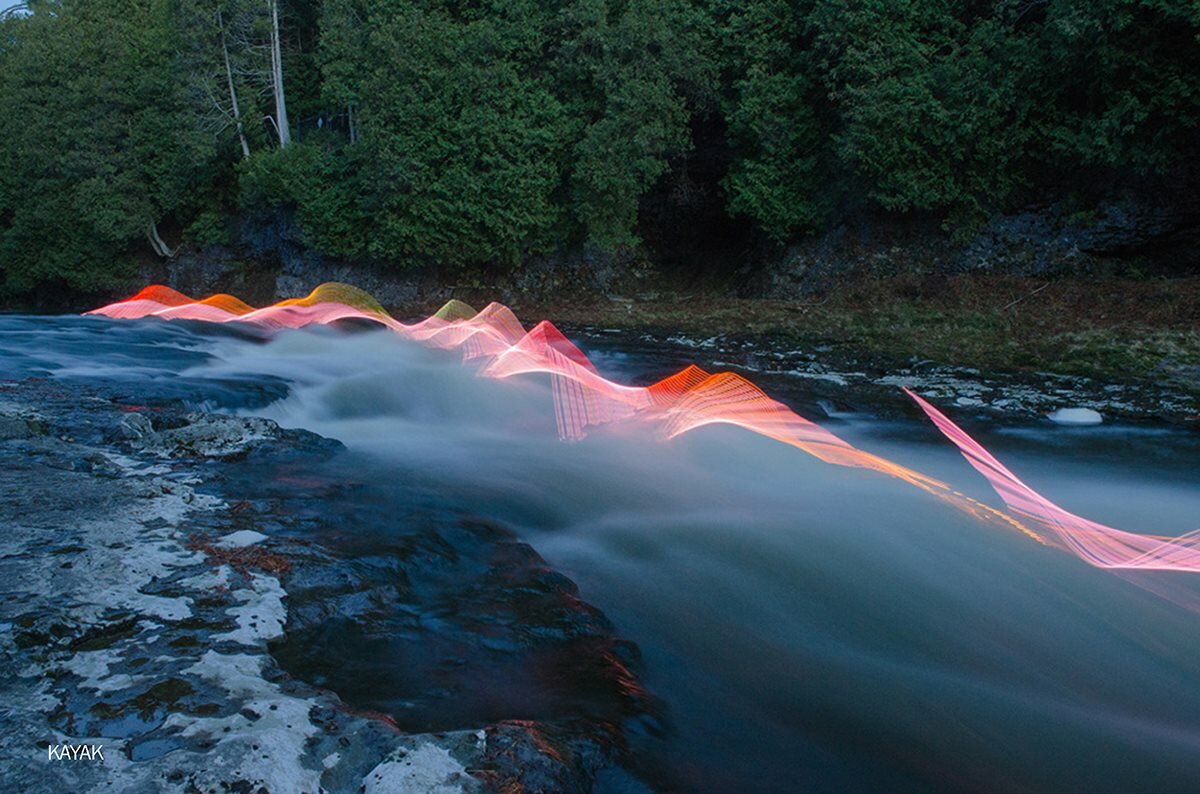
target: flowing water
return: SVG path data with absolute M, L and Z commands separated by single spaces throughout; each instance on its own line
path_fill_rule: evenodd
M 1200 590 L 1190 573 L 1115 575 L 1017 533 L 977 521 L 925 493 L 873 472 L 829 466 L 794 448 L 727 426 L 706 427 L 665 442 L 636 424 L 612 425 L 575 444 L 558 440 L 547 378 L 480 379 L 454 353 L 426 349 L 383 332 L 359 328 L 285 332 L 272 336 L 187 322 L 0 317 L 2 376 L 120 380 L 131 392 L 181 397 L 207 409 L 249 412 L 338 439 L 348 446 L 335 465 L 367 486 L 360 514 L 338 514 L 339 529 L 383 550 L 416 514 L 485 520 L 512 530 L 579 586 L 581 598 L 606 613 L 619 635 L 641 648 L 641 682 L 660 706 L 630 729 L 638 776 L 657 789 L 710 791 L 766 791 L 947 788 L 988 789 L 1194 790 L 1200 786 L 1200 614 L 1187 606 Z M 1048 423 L 992 424 L 957 415 L 1017 475 L 1068 510 L 1117 527 L 1175 536 L 1200 525 L 1200 437 L 1183 429 L 1139 426 L 1055 427 Z M 567 710 L 602 719 L 612 710 L 603 693 L 589 692 L 586 672 L 559 671 L 553 692 L 544 677 L 509 668 L 486 671 L 459 687 L 453 707 L 438 710 L 402 698 L 409 677 L 439 668 L 438 647 L 419 663 L 396 658 L 388 641 L 335 633 L 280 650 L 285 665 L 362 707 L 386 711 L 411 729 L 475 727 L 486 719 L 537 718 Z M 915 416 L 903 422 L 853 414 L 825 424 L 855 445 L 941 479 L 991 505 L 1000 501 L 937 430 Z M 577 340 L 609 378 L 644 383 L 678 368 L 676 359 L 612 336 Z M 805 405 L 804 382 L 771 384 L 786 403 Z

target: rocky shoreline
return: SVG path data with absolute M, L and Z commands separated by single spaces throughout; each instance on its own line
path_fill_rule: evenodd
M 813 420 L 840 419 L 855 413 L 896 418 L 920 416 L 901 389 L 907 388 L 947 408 L 972 412 L 1002 421 L 1043 421 L 1060 409 L 1084 409 L 1098 413 L 1102 422 L 1165 423 L 1183 427 L 1200 427 L 1200 395 L 1172 384 L 1132 380 L 1117 382 L 1082 376 L 1051 373 L 986 373 L 977 368 L 951 366 L 915 357 L 898 360 L 832 345 L 798 346 L 795 340 L 761 335 L 731 334 L 699 335 L 660 330 L 636 330 L 579 325 L 566 327 L 571 337 L 593 351 L 627 360 L 626 350 L 636 350 L 650 362 L 674 361 L 677 366 L 699 361 L 707 368 L 738 371 Z M 647 368 L 647 375 L 660 374 Z
M 6 670 L 0 731 L 7 789 L 33 792 L 75 790 L 168 791 L 590 791 L 596 779 L 620 779 L 633 791 L 640 785 L 621 768 L 625 729 L 656 725 L 651 700 L 636 682 L 637 649 L 617 639 L 603 615 L 577 598 L 574 586 L 504 529 L 470 521 L 452 529 L 396 529 L 408 551 L 354 555 L 314 539 L 304 528 L 333 516 L 346 523 L 355 485 L 335 478 L 314 479 L 313 470 L 341 453 L 340 443 L 259 419 L 192 411 L 176 399 L 133 398 L 118 387 L 32 379 L 0 383 L 0 465 L 7 472 L 0 488 L 0 589 L 0 662 Z M 583 661 L 613 709 L 602 717 L 556 716 L 454 722 L 425 731 L 341 697 L 302 658 L 324 652 L 304 639 L 334 623 L 374 628 L 379 613 L 407 613 L 419 625 L 398 632 L 398 652 L 449 636 L 465 648 L 488 646 L 499 658 Z M 429 602 L 473 592 L 472 615 L 440 613 L 437 628 L 428 626 Z M 53 760 L 55 748 L 98 744 L 103 757 Z M 453 705 L 456 688 L 441 681 L 444 691 L 416 695 Z M 468 537 L 470 543 L 456 548 L 453 531 Z
M 1025 254 L 1037 253 L 1038 268 L 1027 272 L 995 253 L 988 268 L 965 266 L 963 256 L 927 250 L 910 235 L 889 248 L 887 235 L 867 245 L 824 250 L 809 270 L 825 274 L 802 290 L 765 287 L 762 278 L 779 276 L 779 267 L 687 282 L 634 255 L 608 256 L 581 250 L 569 256 L 534 258 L 509 273 L 418 269 L 396 271 L 326 258 L 303 247 L 292 234 L 271 234 L 250 252 L 275 264 L 253 267 L 231 266 L 229 250 L 192 251 L 141 275 L 198 296 L 225 290 L 261 304 L 305 294 L 322 281 L 344 281 L 366 289 L 401 320 L 421 319 L 453 297 L 480 308 L 495 299 L 510 306 L 528 324 L 546 318 L 576 336 L 622 339 L 632 348 L 651 347 L 668 358 L 692 351 L 691 362 L 707 367 L 731 367 L 757 377 L 783 376 L 810 381 L 827 401 L 888 406 L 901 385 L 936 400 L 1002 417 L 1029 419 L 1066 407 L 1088 408 L 1112 419 L 1190 423 L 1200 416 L 1200 279 L 1155 280 L 1104 276 L 1108 260 L 1093 262 L 1078 272 L 1045 264 L 1051 259 L 1080 264 L 1038 236 L 1023 240 Z M 785 377 L 775 385 L 793 391 Z

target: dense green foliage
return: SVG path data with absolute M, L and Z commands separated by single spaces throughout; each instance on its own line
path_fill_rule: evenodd
M 962 229 L 1030 194 L 1062 195 L 1083 185 L 1163 172 L 1195 159 L 1200 132 L 1200 5 L 1192 0 L 1010 0 L 958 3 L 941 0 L 523 0 L 278 0 L 278 26 L 269 0 L 30 0 L 27 11 L 0 20 L 0 262 L 3 290 L 16 294 L 49 283 L 89 291 L 123 281 L 139 257 L 166 256 L 176 245 L 235 241 L 238 218 L 293 213 L 308 245 L 332 255 L 392 263 L 517 263 L 524 254 L 584 243 L 606 248 L 635 245 L 654 186 L 704 156 L 722 163 L 712 191 L 727 213 L 777 241 L 819 231 L 847 207 L 929 212 Z M 718 131 L 720 152 L 698 152 L 693 141 L 699 128 Z M 271 42 L 279 42 L 281 68 L 273 67 Z
M 149 224 L 167 215 L 195 216 L 200 210 L 198 189 L 212 180 L 216 150 L 210 137 L 188 125 L 183 78 L 174 67 L 175 36 L 163 0 L 123 0 L 103 4 L 82 3 L 61 16 L 38 4 L 38 14 L 4 23 L 0 54 L 0 103 L 6 120 L 0 142 L 0 254 L 7 288 L 18 292 L 41 282 L 58 281 L 84 289 L 99 286 L 128 269 L 130 241 L 145 240 Z

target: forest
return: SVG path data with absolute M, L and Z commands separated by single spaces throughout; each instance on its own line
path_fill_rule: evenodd
M 1195 187 L 1200 117 L 1200 5 L 1193 0 L 759 0 L 112 0 L 28 0 L 0 18 L 0 289 L 10 297 L 48 286 L 92 292 L 130 281 L 140 259 L 234 241 L 240 218 L 286 211 L 315 252 L 399 269 L 429 263 L 519 265 L 525 256 L 582 245 L 608 251 L 637 246 L 646 219 L 671 202 L 678 224 L 697 224 L 713 209 L 763 240 L 781 243 L 820 233 L 847 213 L 920 214 L 936 219 L 947 235 L 969 233 L 993 213 L 1049 199 L 1086 212 L 1096 196 L 1119 185 L 1183 179 Z

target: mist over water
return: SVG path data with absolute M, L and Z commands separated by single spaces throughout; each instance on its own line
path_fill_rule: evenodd
M 732 427 L 710 426 L 664 442 L 637 421 L 602 429 L 580 443 L 563 443 L 556 435 L 548 377 L 520 376 L 501 381 L 478 378 L 456 353 L 425 349 L 384 332 L 288 331 L 266 340 L 230 332 L 203 335 L 183 324 L 93 322 L 72 327 L 74 345 L 96 328 L 128 334 L 120 344 L 72 359 L 52 345 L 26 351 L 48 373 L 161 379 L 207 394 L 198 384 L 287 384 L 286 397 L 242 402 L 260 415 L 342 440 L 349 450 L 341 462 L 395 503 L 398 521 L 414 501 L 507 525 L 580 586 L 582 598 L 607 613 L 621 635 L 642 648 L 644 683 L 664 704 L 662 727 L 650 723 L 633 738 L 647 779 L 666 788 L 715 791 L 887 788 L 1185 790 L 1200 785 L 1200 616 L 1154 591 L 1193 597 L 1200 589 L 1188 574 L 1140 573 L 1135 580 L 1088 566 L 1068 553 L 974 519 L 927 494 L 873 472 L 828 466 L 798 450 Z M 1145 532 L 1179 534 L 1200 524 L 1200 443 L 1182 431 L 1104 427 L 1079 431 L 1027 425 L 984 429 L 980 439 L 1019 476 L 1065 507 L 1090 518 Z M 830 427 L 860 447 L 939 478 L 989 504 L 999 505 L 989 487 L 927 423 L 863 420 Z M 606 375 L 632 381 L 619 356 L 598 360 Z
M 651 766 L 668 769 L 667 784 L 706 790 L 795 790 L 797 786 L 896 785 L 1171 788 L 1200 776 L 1200 618 L 1166 599 L 1019 534 L 978 523 L 934 498 L 874 473 L 828 466 L 796 450 L 737 429 L 713 426 L 665 443 L 635 423 L 608 428 L 579 443 L 562 443 L 555 435 L 548 382 L 536 376 L 500 382 L 477 378 L 453 353 L 427 350 L 383 333 L 296 332 L 257 347 L 227 341 L 201 371 L 208 375 L 268 374 L 294 383 L 293 394 L 261 411 L 281 423 L 336 437 L 371 461 L 374 475 L 402 494 L 413 489 L 437 492 L 449 508 L 504 521 L 581 586 L 582 597 L 601 608 L 644 653 L 646 683 L 666 703 L 667 735 L 640 740 Z M 1165 463 L 1150 453 L 1163 439 L 1109 429 L 1039 444 L 1056 430 L 993 435 L 996 454 L 1069 508 L 1122 526 L 1176 534 L 1193 527 L 1200 512 L 1200 484 L 1184 476 L 1158 479 L 1161 469 L 1193 473 L 1200 456 L 1186 438 Z M 861 446 L 942 478 L 990 503 L 996 499 L 954 451 L 924 427 L 863 423 L 837 429 Z M 1183 574 L 1161 574 L 1170 586 L 1194 589 Z M 1119 463 L 1111 458 L 1112 435 L 1127 453 Z M 1147 458 L 1149 477 L 1139 476 L 1139 451 Z

